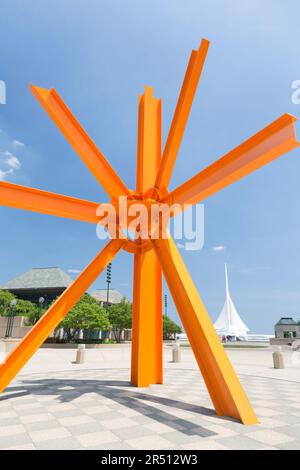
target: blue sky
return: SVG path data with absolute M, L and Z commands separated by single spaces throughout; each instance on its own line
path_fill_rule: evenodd
M 300 107 L 291 102 L 291 82 L 300 78 L 299 41 L 299 1 L 268 1 L 136 1 L 56 0 L 32 1 L 2 0 L 0 9 L 0 79 L 5 81 L 7 89 L 6 105 L 0 105 L 0 176 L 8 181 L 101 202 L 108 200 L 104 192 L 28 90 L 30 82 L 48 88 L 54 86 L 130 188 L 135 182 L 137 98 L 145 85 L 153 85 L 155 96 L 163 98 L 163 133 L 166 137 L 191 49 L 197 48 L 203 36 L 212 41 L 206 63 L 174 172 L 171 188 L 183 182 L 285 112 L 299 116 Z M 228 263 L 230 287 L 233 299 L 240 314 L 253 332 L 271 333 L 275 322 L 280 316 L 291 315 L 300 320 L 300 283 L 299 150 L 295 150 L 207 200 L 205 204 L 205 244 L 203 250 L 196 252 L 181 252 L 212 318 L 216 318 L 224 302 L 224 262 Z M 0 207 L 0 284 L 32 267 L 59 266 L 65 270 L 81 270 L 104 245 L 96 237 L 93 225 Z M 113 286 L 131 298 L 132 257 L 123 252 L 113 263 Z M 104 287 L 104 275 L 95 282 L 95 287 Z M 170 316 L 177 318 L 174 306 L 170 303 Z M 215 246 L 222 246 L 224 250 L 214 251 Z

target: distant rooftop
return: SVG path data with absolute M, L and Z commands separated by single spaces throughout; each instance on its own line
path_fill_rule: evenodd
M 278 325 L 297 325 L 297 322 L 291 317 L 281 317 L 281 319 L 275 324 Z
M 120 303 L 123 297 L 124 297 L 120 292 L 113 288 L 109 290 L 109 303 L 116 304 L 116 303 Z M 95 298 L 98 302 L 106 302 L 107 300 L 107 289 L 97 289 L 91 293 L 91 296 Z
M 9 281 L 0 287 L 0 289 L 7 290 L 30 289 L 35 289 L 39 288 L 43 289 L 50 288 L 66 288 L 73 282 L 72 278 L 58 267 L 47 267 L 43 268 L 33 268 L 12 280 Z

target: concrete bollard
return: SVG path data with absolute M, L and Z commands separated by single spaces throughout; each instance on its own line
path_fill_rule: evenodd
M 274 368 L 277 369 L 283 369 L 285 368 L 284 359 L 283 353 L 279 351 L 275 351 L 272 356 L 273 356 L 273 360 Z
M 172 361 L 175 363 L 181 362 L 181 352 L 180 345 L 179 343 L 175 343 L 172 349 Z
M 293 341 L 292 345 L 292 349 L 293 351 L 297 351 L 300 350 L 300 340 L 297 340 Z
M 76 364 L 83 364 L 85 361 L 86 355 L 85 344 L 78 344 L 78 348 L 76 354 Z

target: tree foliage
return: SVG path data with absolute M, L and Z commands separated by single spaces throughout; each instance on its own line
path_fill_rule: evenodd
M 24 316 L 28 318 L 28 322 L 32 324 L 31 318 L 37 316 L 39 308 L 33 303 L 27 300 L 19 299 L 14 295 L 10 292 L 0 290 L 0 316 L 8 316 L 13 313 L 17 316 Z M 16 306 L 12 306 L 11 303 L 12 300 L 17 300 Z
M 40 307 L 40 305 L 32 304 L 35 307 L 28 311 L 26 324 L 27 323 L 29 325 L 34 325 L 41 317 L 45 312 L 48 309 L 45 307 Z
M 132 304 L 123 297 L 120 303 L 111 305 L 108 310 L 109 315 L 109 319 L 114 337 L 118 344 L 119 342 L 120 344 L 122 337 L 123 330 L 132 328 Z
M 15 296 L 11 293 L 7 291 L 0 290 L 0 315 L 2 316 L 6 316 L 10 314 L 11 310 L 11 304 L 10 306 L 11 301 L 15 299 Z
M 180 334 L 182 332 L 182 328 L 172 320 L 170 319 L 168 315 L 163 315 L 163 338 L 167 340 L 174 338 L 176 334 Z
M 27 300 L 20 299 L 19 298 L 15 307 L 15 311 L 17 316 L 25 316 L 29 319 L 28 320 L 31 324 L 31 319 L 36 318 L 38 317 L 39 309 L 39 307 L 35 304 Z
M 108 314 L 98 303 L 95 299 L 88 294 L 85 294 L 70 311 L 61 323 L 59 327 L 63 327 L 67 340 L 70 341 L 77 339 L 81 330 L 97 330 L 108 331 L 110 328 L 110 324 Z

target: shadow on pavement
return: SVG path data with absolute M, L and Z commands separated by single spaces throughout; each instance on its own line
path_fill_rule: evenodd
M 160 423 L 165 424 L 177 431 L 189 436 L 196 435 L 203 437 L 214 436 L 218 434 L 188 420 L 176 416 L 152 405 L 156 403 L 168 407 L 208 416 L 215 416 L 215 412 L 208 408 L 183 402 L 179 400 L 157 396 L 151 394 L 133 391 L 134 387 L 128 381 L 112 380 L 83 380 L 61 379 L 40 379 L 38 380 L 23 380 L 22 385 L 8 387 L 5 392 L 0 398 L 0 402 L 14 398 L 29 395 L 41 396 L 46 395 L 55 395 L 61 403 L 71 402 L 75 399 L 86 394 L 94 393 L 114 401 L 120 405 L 126 407 L 152 419 Z

